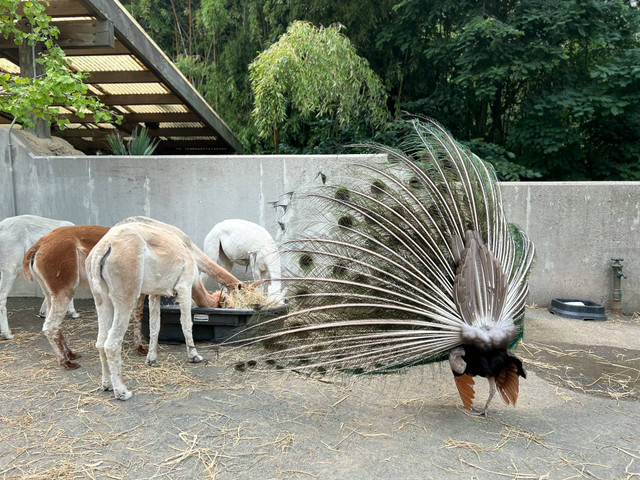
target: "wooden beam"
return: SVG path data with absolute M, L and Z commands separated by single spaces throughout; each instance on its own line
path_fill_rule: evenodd
M 122 116 L 124 116 L 123 123 L 161 122 L 202 122 L 201 118 L 196 114 L 188 112 L 189 113 L 127 113 Z M 83 118 L 78 117 L 77 115 L 69 114 L 63 114 L 59 117 L 69 119 L 70 123 L 94 123 L 95 121 L 92 115 L 88 114 Z
M 156 74 L 164 84 L 170 86 L 175 93 L 184 100 L 191 110 L 197 113 L 206 124 L 212 126 L 218 133 L 222 140 L 228 144 L 233 151 L 240 153 L 242 149 L 242 145 L 229 128 L 171 61 L 144 31 L 121 4 L 112 0 L 81 0 L 84 4 L 88 5 L 96 15 L 113 21 L 117 36 L 141 62 Z
M 169 148 L 179 150 L 179 149 L 196 148 L 219 148 L 225 146 L 226 143 L 219 140 L 185 140 L 177 139 L 169 141 L 170 145 Z
M 211 129 L 205 128 L 159 128 L 157 129 L 147 129 L 149 136 L 156 137 L 204 137 L 217 136 L 215 132 Z M 97 138 L 107 137 L 110 133 L 114 133 L 116 129 L 101 129 L 79 128 L 69 128 L 55 132 L 57 136 L 68 138 L 88 137 Z
M 74 20 L 72 21 L 54 21 L 50 24 L 59 28 L 60 33 L 55 42 L 64 49 L 69 48 L 79 49 L 86 48 L 108 48 L 113 49 L 115 46 L 114 31 L 114 27 L 113 23 L 107 20 Z M 8 39 L 0 38 L 0 49 L 11 49 L 20 48 L 15 43 L 12 36 Z
M 60 22 L 52 22 L 52 24 L 59 28 L 60 33 L 56 43 L 63 48 L 70 47 L 79 48 L 92 47 L 107 47 L 112 48 L 115 46 L 114 37 L 114 26 L 113 22 L 106 20 L 76 20 L 78 21 Z
M 157 105 L 178 104 L 182 104 L 181 100 L 173 94 L 128 94 L 114 95 L 108 94 L 106 95 L 97 95 L 97 97 L 103 104 L 108 106 L 119 105 L 123 106 L 130 105 Z
M 217 133 L 210 128 L 160 128 L 156 129 L 149 129 L 148 132 L 150 136 L 177 137 L 190 137 L 213 136 L 218 136 Z
M 121 42 L 116 39 L 114 41 L 114 47 L 94 47 L 76 48 L 68 47 L 64 48 L 67 57 L 80 56 L 112 55 L 127 55 L 131 52 Z
M 43 48 L 43 43 L 37 43 L 31 47 L 25 41 L 19 49 L 19 56 L 20 76 L 26 78 L 35 78 L 43 74 L 43 67 L 36 61 Z M 41 118 L 37 118 L 34 113 L 30 113 L 30 119 L 34 122 L 34 126 L 26 130 L 37 135 L 37 137 L 46 139 L 51 138 L 51 127 L 49 122 Z
M 63 17 L 86 16 L 92 16 L 90 10 L 84 5 L 76 0 L 52 0 L 48 6 L 45 6 L 45 14 L 51 17 Z M 24 15 L 23 6 L 25 2 L 23 1 L 19 6 L 17 12 L 20 15 Z
M 98 96 L 99 100 L 106 105 L 157 105 L 178 104 L 182 104 L 182 102 L 178 97 L 173 94 L 122 94 L 120 95 L 102 95 Z
M 98 84 L 121 83 L 156 83 L 161 81 L 153 72 L 143 70 L 141 71 L 109 71 L 91 72 L 85 83 Z

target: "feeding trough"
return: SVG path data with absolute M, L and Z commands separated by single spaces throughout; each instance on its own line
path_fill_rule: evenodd
M 548 308 L 549 312 L 567 318 L 582 320 L 603 321 L 607 319 L 605 312 L 604 306 L 588 300 L 578 299 L 568 299 L 554 298 Z
M 263 321 L 285 314 L 287 310 L 286 305 L 270 308 L 242 309 L 214 308 L 205 308 L 195 307 L 191 309 L 193 325 L 192 329 L 194 341 L 202 341 L 220 343 L 231 336 L 248 323 Z M 177 344 L 184 343 L 184 338 L 180 321 L 180 306 L 171 298 L 162 297 L 161 310 L 161 324 L 158 343 L 169 344 Z M 142 323 L 142 333 L 148 340 L 149 336 L 149 308 L 146 298 L 143 312 Z

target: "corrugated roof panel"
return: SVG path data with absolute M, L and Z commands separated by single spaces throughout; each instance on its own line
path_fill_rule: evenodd
M 218 139 L 218 137 L 214 136 L 171 136 L 169 137 L 165 137 L 170 140 L 177 141 L 182 141 L 187 140 L 185 141 L 198 140 L 209 140 L 214 141 Z
M 0 58 L 0 70 L 7 73 L 14 74 L 18 74 L 20 73 L 20 69 L 18 65 L 16 65 L 12 62 L 4 58 Z
M 99 56 L 79 56 L 67 57 L 67 59 L 77 70 L 93 72 L 102 71 L 141 71 L 145 70 L 133 56 L 129 55 L 103 55 Z
M 204 128 L 206 124 L 199 122 L 159 122 L 159 128 Z
M 161 83 L 122 83 L 118 84 L 95 84 L 96 87 L 100 88 L 104 93 L 117 95 L 120 94 L 158 94 L 171 93 L 171 90 L 167 88 Z
M 185 113 L 191 111 L 185 105 L 179 104 L 170 104 L 168 105 L 142 105 L 128 106 L 127 108 L 133 113 Z

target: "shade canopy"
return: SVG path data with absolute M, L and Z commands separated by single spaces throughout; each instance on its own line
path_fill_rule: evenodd
M 65 51 L 73 70 L 89 73 L 86 83 L 91 94 L 96 95 L 105 105 L 124 116 L 122 125 L 95 123 L 91 114 L 81 118 L 70 108 L 60 107 L 62 114 L 71 121 L 64 130 L 52 130 L 53 134 L 64 138 L 78 149 L 88 154 L 107 150 L 107 137 L 117 129 L 126 139 L 138 125 L 146 125 L 150 135 L 161 140 L 157 152 L 165 154 L 219 154 L 240 153 L 243 147 L 226 124 L 120 3 L 114 0 L 51 0 L 46 11 L 60 31 L 58 43 Z M 0 71 L 15 74 L 20 72 L 20 54 L 18 46 L 10 40 L 0 39 Z M 10 123 L 11 115 L 0 113 L 0 123 Z

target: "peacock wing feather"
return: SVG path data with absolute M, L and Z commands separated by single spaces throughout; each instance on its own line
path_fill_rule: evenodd
M 455 376 L 455 383 L 464 406 L 466 410 L 471 410 L 475 396 L 475 392 L 473 387 L 475 383 L 474 379 L 469 375 L 464 374 Z
M 506 404 L 515 406 L 519 392 L 519 381 L 518 370 L 515 364 L 511 364 L 501 372 L 496 379 L 496 386 Z

